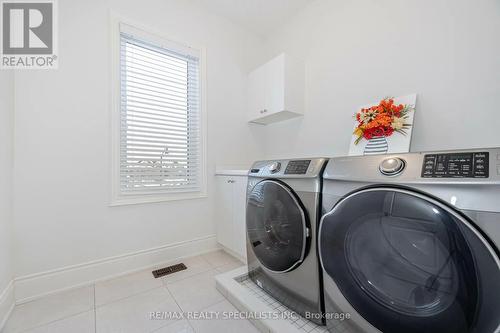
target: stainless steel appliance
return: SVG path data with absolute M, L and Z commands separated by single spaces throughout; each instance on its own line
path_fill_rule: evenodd
M 324 171 L 323 208 L 326 213 L 321 220 L 318 244 L 323 275 L 326 318 L 333 317 L 335 313 L 350 313 L 350 320 L 327 319 L 327 326 L 333 333 L 342 328 L 348 332 L 463 333 L 468 332 L 491 333 L 500 331 L 500 148 L 371 156 L 332 158 Z
M 249 277 L 264 290 L 282 303 L 303 316 L 319 324 L 323 324 L 320 269 L 317 256 L 316 239 L 320 215 L 321 176 L 327 160 L 322 158 L 301 159 L 266 161 L 255 162 L 249 173 L 246 216 L 247 236 L 247 250 Z

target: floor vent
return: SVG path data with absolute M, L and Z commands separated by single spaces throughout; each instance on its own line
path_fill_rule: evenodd
M 181 264 L 178 264 L 159 269 L 152 272 L 154 277 L 157 278 L 171 274 L 177 272 L 187 269 L 187 268 L 184 263 L 179 263 Z

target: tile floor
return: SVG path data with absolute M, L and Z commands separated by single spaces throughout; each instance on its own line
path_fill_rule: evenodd
M 150 270 L 140 272 L 109 280 L 96 283 L 90 286 L 56 294 L 16 306 L 2 333 L 15 333 L 19 332 L 34 333 L 132 333 L 136 332 L 141 333 L 208 332 L 231 332 L 246 333 L 259 332 L 248 320 L 196 319 L 150 320 L 150 313 L 156 311 L 166 312 L 173 311 L 231 311 L 238 311 L 216 290 L 214 276 L 244 265 L 240 261 L 222 251 L 218 251 L 182 260 L 188 269 L 160 279 L 154 279 Z

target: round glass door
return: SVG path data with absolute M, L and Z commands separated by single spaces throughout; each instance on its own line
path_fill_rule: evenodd
M 495 332 L 500 322 L 500 271 L 498 258 L 490 245 L 465 217 L 440 202 L 416 192 L 391 188 L 373 188 L 359 191 L 343 199 L 322 219 L 319 238 L 319 250 L 323 269 L 333 280 L 354 309 L 376 328 L 383 332 L 425 332 L 430 333 Z
M 256 256 L 262 265 L 273 272 L 287 272 L 297 267 L 303 260 L 306 254 L 308 231 L 308 223 L 305 212 L 296 196 L 288 186 L 278 181 L 272 180 L 264 180 L 254 186 L 248 197 L 246 215 L 248 239 Z

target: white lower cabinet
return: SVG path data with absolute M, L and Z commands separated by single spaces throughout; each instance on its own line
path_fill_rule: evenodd
M 218 175 L 216 178 L 216 210 L 215 215 L 217 231 L 217 241 L 228 250 L 242 259 L 246 261 L 246 221 L 245 223 L 247 176 L 226 176 Z

